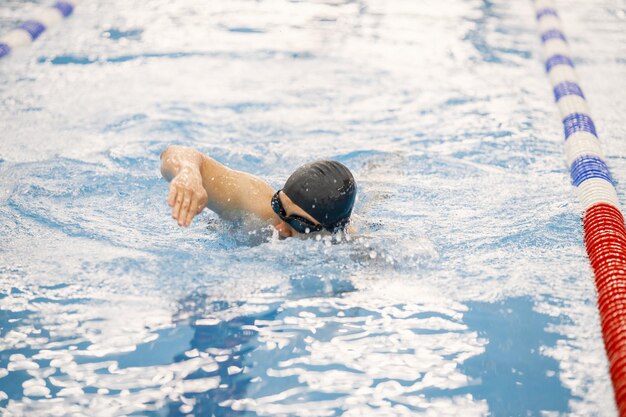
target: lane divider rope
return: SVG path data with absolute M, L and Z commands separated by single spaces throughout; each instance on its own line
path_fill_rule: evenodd
M 24 22 L 18 27 L 0 37 L 0 59 L 9 55 L 11 51 L 19 47 L 29 45 L 34 41 L 46 30 L 71 15 L 75 7 L 81 0 L 65 0 L 63 1 L 58 1 L 51 6 L 40 9 L 29 19 Z
M 572 182 L 577 189 L 579 197 L 584 209 L 583 222 L 585 245 L 595 277 L 602 331 L 618 410 L 620 417 L 626 417 L 626 230 L 613 179 L 601 149 L 596 127 L 590 114 L 582 89 L 579 85 L 568 43 L 553 0 L 533 0 L 542 43 L 546 69 L 552 85 L 555 99 L 561 115 L 563 124 L 567 162 L 570 167 Z

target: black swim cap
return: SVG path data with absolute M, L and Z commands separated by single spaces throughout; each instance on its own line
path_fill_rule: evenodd
M 296 204 L 314 218 L 328 230 L 334 232 L 344 228 L 348 223 L 356 197 L 356 183 L 350 171 L 342 164 L 336 161 L 322 160 L 307 164 L 300 167 L 288 178 L 282 191 Z

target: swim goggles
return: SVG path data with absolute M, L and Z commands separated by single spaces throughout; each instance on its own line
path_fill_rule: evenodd
M 286 223 L 293 228 L 296 232 L 305 234 L 320 231 L 324 228 L 321 224 L 315 224 L 303 217 L 296 215 L 287 216 L 283 205 L 279 197 L 280 190 L 272 196 L 271 204 L 273 211 Z

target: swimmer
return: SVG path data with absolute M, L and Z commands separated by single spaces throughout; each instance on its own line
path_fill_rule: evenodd
M 180 226 L 189 227 L 193 218 L 206 207 L 213 211 L 223 218 L 233 220 L 251 215 L 273 226 L 282 238 L 323 231 L 333 233 L 345 230 L 349 222 L 356 195 L 356 183 L 348 168 L 339 162 L 326 160 L 317 161 L 301 166 L 288 179 L 282 189 L 276 191 L 265 181 L 253 175 L 231 169 L 192 148 L 170 145 L 161 153 L 161 173 L 170 183 L 167 201 L 172 210 L 172 216 Z

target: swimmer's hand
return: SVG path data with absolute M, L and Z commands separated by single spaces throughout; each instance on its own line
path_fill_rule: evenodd
M 193 217 L 200 213 L 207 205 L 208 201 L 208 196 L 206 191 L 203 186 L 202 177 L 199 169 L 192 166 L 184 166 L 179 171 L 177 175 L 171 180 L 168 198 L 168 204 L 172 209 L 172 217 L 177 220 L 179 226 L 187 227 L 191 224 Z

